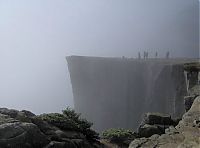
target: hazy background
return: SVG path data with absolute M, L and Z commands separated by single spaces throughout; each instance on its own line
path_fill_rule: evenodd
M 72 55 L 111 56 L 119 56 L 136 57 L 139 51 L 149 50 L 150 57 L 155 54 L 155 50 L 159 52 L 159 57 L 164 57 L 166 52 L 170 51 L 172 57 L 198 57 L 199 53 L 199 11 L 198 0 L 16 0 L 0 0 L 0 103 L 0 107 L 6 107 L 20 109 L 27 109 L 36 113 L 47 112 L 59 112 L 67 106 L 73 106 L 73 97 L 71 91 L 71 86 L 65 56 Z

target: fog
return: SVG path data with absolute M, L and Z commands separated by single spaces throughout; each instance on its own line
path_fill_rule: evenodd
M 0 107 L 5 107 L 19 109 L 28 109 L 35 113 L 50 112 L 59 112 L 67 106 L 73 107 L 73 99 L 69 74 L 65 57 L 71 55 L 80 55 L 97 56 L 116 57 L 120 56 L 137 57 L 138 52 L 148 51 L 152 58 L 157 50 L 160 57 L 164 57 L 166 52 L 170 51 L 170 57 L 198 57 L 199 53 L 199 0 L 101 0 L 31 0 L 20 0 L 16 1 L 12 0 L 0 0 L 0 96 L 1 102 Z

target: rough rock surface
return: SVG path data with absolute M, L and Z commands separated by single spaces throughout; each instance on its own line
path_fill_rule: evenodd
M 182 119 L 176 127 L 171 126 L 165 130 L 165 134 L 161 135 L 162 136 L 156 135 L 154 135 L 148 138 L 139 138 L 134 140 L 129 146 L 129 148 L 156 148 L 183 148 L 199 148 L 200 146 L 200 96 L 199 96 L 197 97 L 196 97 L 191 107 L 188 112 L 187 112 L 183 115 Z
M 197 96 L 191 95 L 193 96 L 188 96 L 184 97 L 185 110 L 188 111 L 191 107 L 196 97 Z
M 147 138 L 155 134 L 159 134 L 159 135 L 164 133 L 163 128 L 159 126 L 155 125 L 152 125 L 146 124 L 144 125 L 139 127 L 138 132 L 139 136 L 142 137 L 146 137 Z
M 138 129 L 138 136 L 141 137 L 145 137 L 147 138 L 155 134 L 159 134 L 160 135 L 165 133 L 165 129 L 171 126 L 174 126 L 178 124 L 177 122 L 178 120 L 177 121 L 172 119 L 170 115 L 161 113 L 157 113 L 157 112 L 155 113 L 148 113 L 144 114 L 143 120 L 142 121 Z
M 172 120 L 170 115 L 166 114 L 158 113 L 146 113 L 144 116 L 142 123 L 143 125 L 143 123 L 146 124 L 155 125 L 153 124 L 165 125 L 169 125 L 173 124 L 174 121 Z
M 19 111 L 11 109 L 4 108 L 0 108 L 0 148 L 67 148 L 97 148 L 102 147 L 98 141 L 88 141 L 85 136 L 85 135 L 80 132 L 76 131 L 70 131 L 63 130 L 44 121 L 37 116 L 32 113 L 28 111 L 22 110 L 24 111 Z

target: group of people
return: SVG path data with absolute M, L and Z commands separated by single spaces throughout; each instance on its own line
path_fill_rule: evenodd
M 145 51 L 144 50 L 143 57 L 145 59 L 147 59 L 149 55 L 149 53 Z M 169 59 L 170 54 L 169 50 L 166 54 L 166 58 Z M 141 59 L 141 53 L 139 51 L 138 56 L 138 58 Z M 155 58 L 158 58 L 158 52 L 155 53 Z

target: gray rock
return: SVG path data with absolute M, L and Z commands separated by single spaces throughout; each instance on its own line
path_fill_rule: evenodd
M 158 126 L 154 125 L 145 124 L 145 125 L 139 127 L 138 131 L 138 135 L 141 137 L 149 137 L 155 134 L 159 134 L 159 135 L 164 133 L 164 130 Z
M 63 142 L 53 141 L 49 143 L 45 148 L 77 148 L 79 147 L 75 147 L 77 146 L 73 143 L 69 141 L 70 142 Z
M 166 114 L 158 113 L 145 113 L 142 122 L 138 129 L 139 138 L 140 137 L 149 137 L 155 134 L 163 134 L 165 133 L 165 129 L 172 125 L 173 125 L 178 122 L 173 120 L 172 120 L 170 115 Z
M 11 147 L 15 147 L 26 148 L 26 147 L 30 148 L 35 147 L 39 148 L 43 147 L 49 143 L 49 141 L 45 136 L 38 128 L 37 126 L 31 123 L 26 123 L 17 122 L 13 123 L 9 123 L 0 125 L 0 146 L 4 148 Z
M 26 110 L 22 110 L 21 112 L 22 112 L 28 117 L 35 117 L 36 115 L 35 114 L 31 112 Z
M 0 114 L 0 126 L 1 124 L 10 123 L 18 122 L 20 121 L 9 117 L 8 115 Z
M 32 119 L 32 123 L 33 123 L 38 126 L 41 131 L 50 139 L 53 141 L 65 141 L 65 139 L 85 139 L 85 136 L 83 134 L 76 131 L 64 131 L 60 129 L 59 128 L 52 125 L 51 125 L 45 121 L 44 121 L 41 119 L 37 117 L 33 117 Z
M 10 118 L 14 118 L 15 119 L 23 122 L 27 122 L 31 123 L 30 117 L 36 116 L 34 114 L 29 111 L 23 110 L 24 111 L 13 110 L 15 109 L 0 108 L 0 113 L 4 115 L 8 115 Z
M 69 140 L 71 139 L 66 139 L 64 142 L 52 141 L 44 148 L 101 148 L 98 146 L 96 147 L 95 145 L 93 146 L 87 142 L 81 139 L 77 139 Z
M 196 85 L 190 89 L 189 90 L 188 94 L 191 96 L 199 96 L 200 94 L 200 85 Z M 199 84 L 200 84 L 200 83 L 199 82 Z
M 172 125 L 174 123 L 172 119 L 171 120 L 171 116 L 167 114 L 157 113 L 146 113 L 143 118 L 143 120 L 141 124 L 143 125 L 146 124 L 155 125 L 153 124 L 166 125 Z
M 186 112 L 190 109 L 196 97 L 197 96 L 186 96 L 185 98 L 184 96 L 184 100 L 185 108 Z
M 10 116 L 12 118 L 16 118 L 17 115 L 19 111 L 13 109 L 1 108 L 0 109 L 0 113 L 6 115 Z
M 199 128 L 200 128 L 200 116 L 199 119 L 195 119 L 193 123 L 195 124 L 193 125 Z
M 66 138 L 71 139 L 85 139 L 85 136 L 81 133 L 74 131 L 68 131 L 56 130 L 55 133 L 60 139 Z
M 44 121 L 36 116 L 34 117 L 32 117 L 31 120 L 33 124 L 37 125 L 42 132 L 46 135 L 49 136 L 50 140 L 51 138 L 50 137 L 55 134 L 55 130 L 59 129 L 49 124 L 45 121 Z
M 179 132 L 175 127 L 171 126 L 169 128 L 165 129 L 165 133 L 170 135 L 174 134 L 178 134 Z
M 132 142 L 131 143 L 129 146 L 129 148 L 138 148 L 142 145 L 146 143 L 148 140 L 147 138 L 139 138 L 141 139 L 136 139 Z

